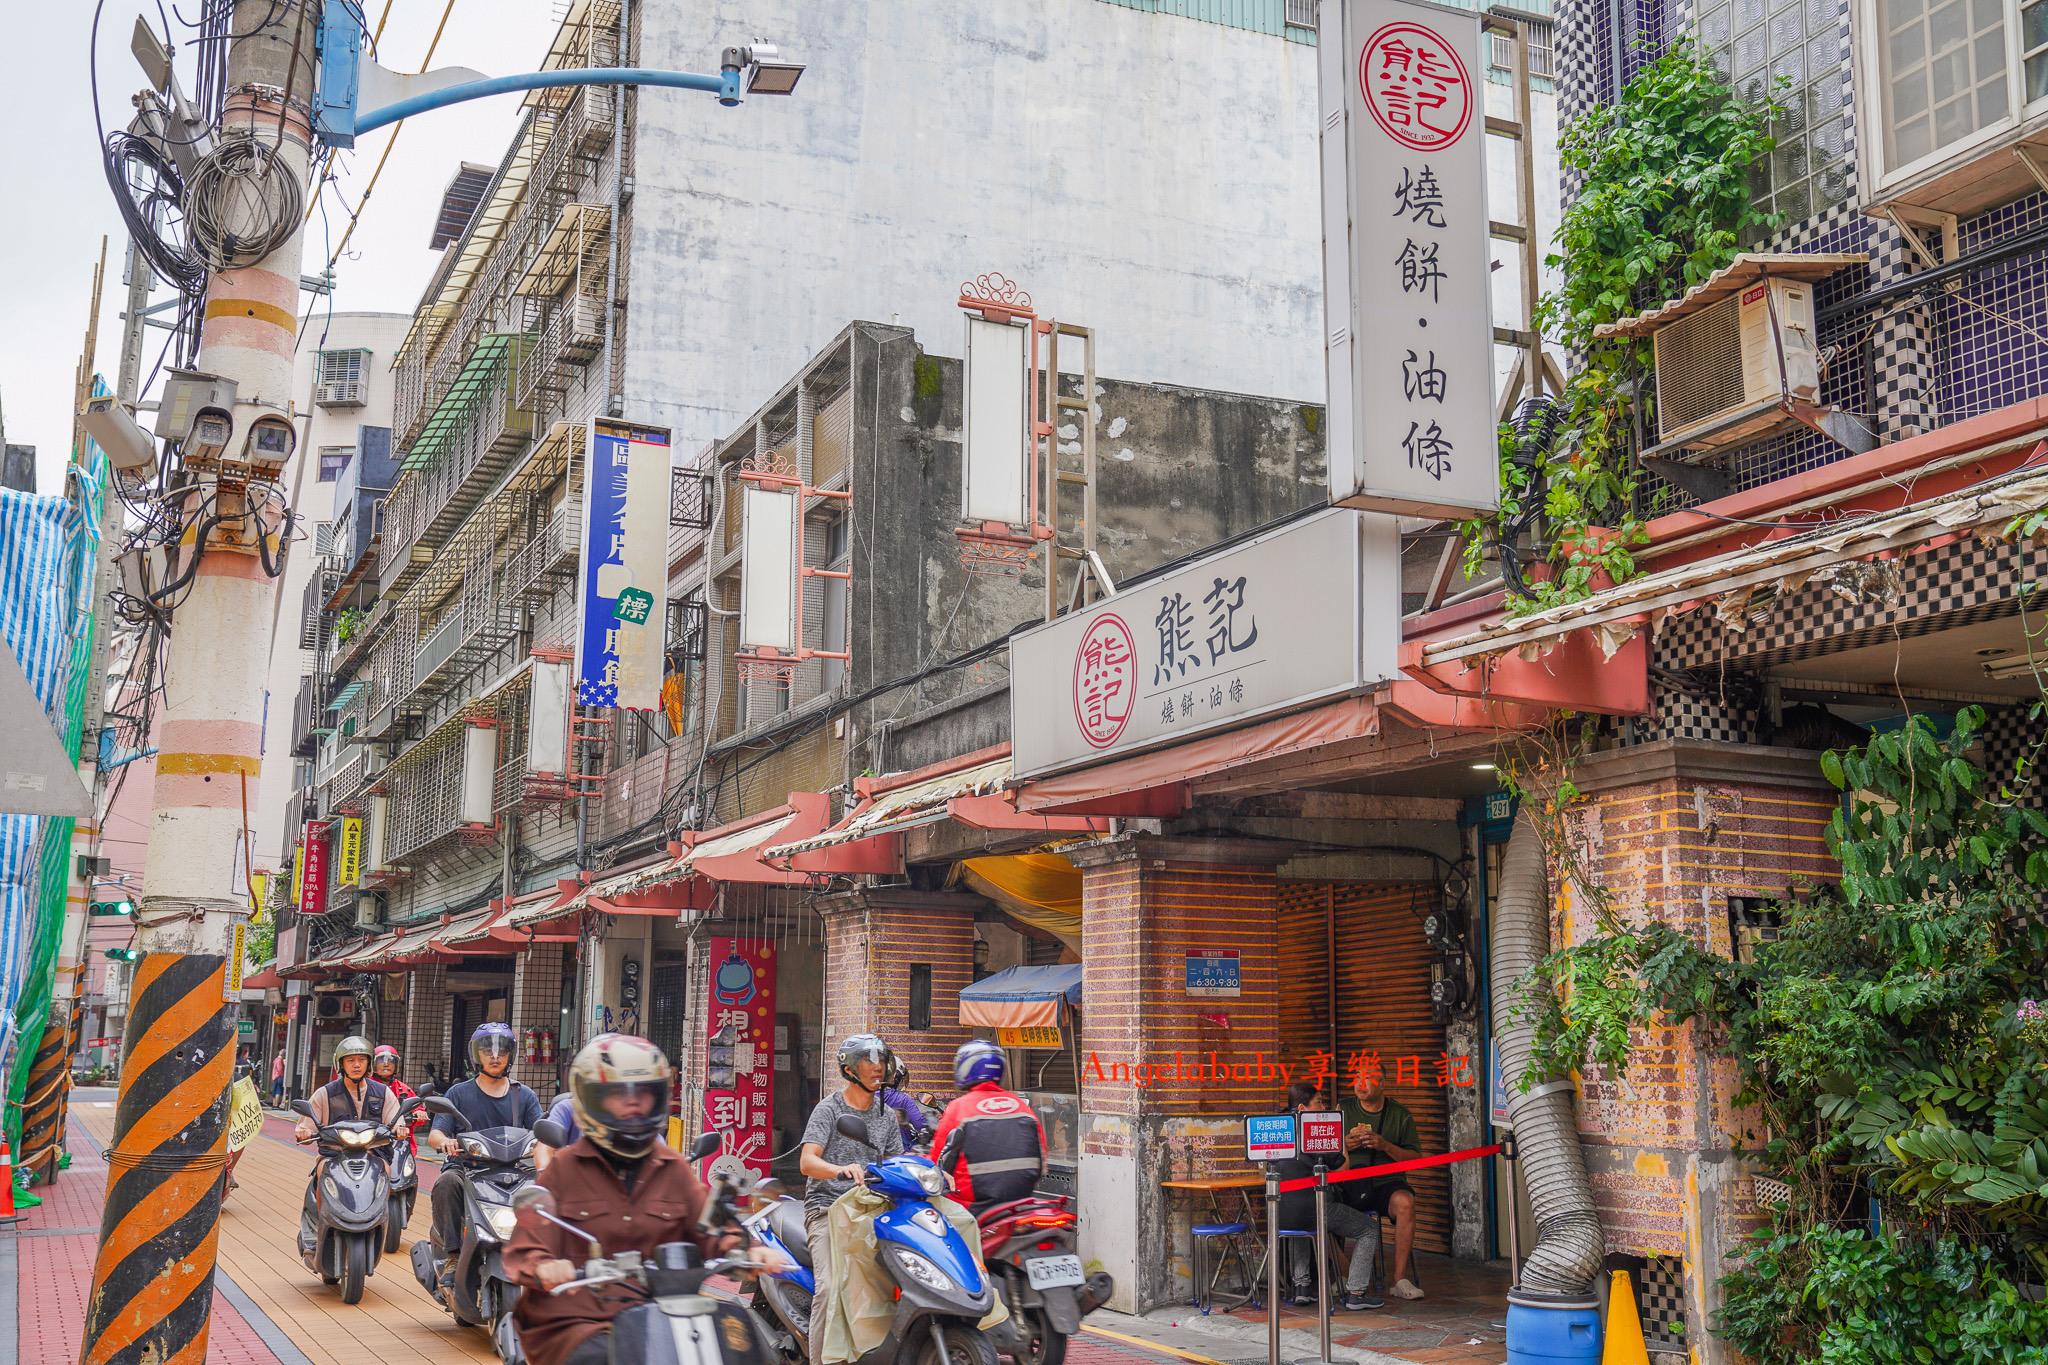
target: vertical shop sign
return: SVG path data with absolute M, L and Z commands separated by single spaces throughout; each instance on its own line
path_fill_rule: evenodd
M 302 880 L 298 902 L 301 914 L 309 917 L 326 914 L 329 841 L 329 827 L 325 824 L 307 824 L 302 847 L 300 865 Z
M 336 877 L 337 885 L 353 886 L 359 881 L 362 868 L 363 822 L 359 817 L 344 817 L 341 821 Z
M 1408 0 L 1332 0 L 1325 7 L 1320 63 L 1330 492 L 1333 503 L 1382 512 L 1450 518 L 1498 508 L 1498 456 L 1494 412 L 1484 86 L 1479 80 L 1479 18 Z
M 580 562 L 576 700 L 581 704 L 653 711 L 659 707 L 667 608 L 667 538 L 672 478 L 668 430 L 593 418 L 587 437 L 583 542 Z
M 772 1150 L 772 1096 L 774 1061 L 775 966 L 773 945 L 759 940 L 716 937 L 709 939 L 710 1003 L 707 1010 L 706 1073 L 704 1080 L 704 1128 L 722 1134 L 720 1151 L 707 1160 L 703 1175 L 707 1184 L 721 1171 L 748 1185 L 766 1174 Z

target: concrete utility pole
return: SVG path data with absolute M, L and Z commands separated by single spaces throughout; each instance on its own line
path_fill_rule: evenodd
M 85 1365 L 151 1360 L 170 1365 L 199 1365 L 206 1358 L 235 1036 L 228 955 L 249 909 L 231 894 L 239 876 L 243 812 L 258 780 L 270 619 L 263 539 L 272 537 L 271 561 L 281 559 L 280 517 L 268 483 L 231 475 L 226 458 L 205 472 L 189 473 L 176 493 L 197 565 L 171 625 L 144 889 L 137 908 L 137 942 L 144 955 L 135 970 L 105 1208 L 81 1357 Z M 283 244 L 255 264 L 213 274 L 208 284 L 198 367 L 238 383 L 232 433 L 224 452 L 240 452 L 254 422 L 290 411 L 302 237 L 297 223 Z M 309 166 L 315 8 L 304 0 L 236 0 L 226 65 L 221 149 L 251 138 L 271 147 L 302 186 Z M 246 227 L 237 216 L 266 206 L 222 198 L 222 228 Z

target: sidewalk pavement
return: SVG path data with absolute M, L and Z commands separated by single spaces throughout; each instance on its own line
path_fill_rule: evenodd
M 429 1231 L 431 1185 L 440 1167 L 424 1158 L 419 1164 L 422 1188 L 402 1248 L 379 1262 L 360 1305 L 348 1306 L 299 1261 L 294 1244 L 311 1155 L 292 1141 L 293 1119 L 270 1109 L 261 1134 L 244 1153 L 221 1222 L 208 1365 L 489 1365 L 497 1359 L 482 1332 L 459 1326 L 421 1290 L 410 1269 L 409 1244 Z M 0 1365 L 76 1365 L 105 1192 L 104 1147 L 112 1138 L 115 1092 L 80 1088 L 72 1093 L 69 1122 L 71 1164 L 24 1221 L 0 1232 Z M 1480 1331 L 1498 1316 L 1487 1272 L 1429 1256 L 1421 1266 L 1433 1299 L 1395 1305 L 1381 1313 L 1339 1315 L 1332 1358 L 1364 1365 L 1502 1365 L 1499 1330 Z M 1249 1309 L 1206 1317 L 1178 1307 L 1135 1319 L 1100 1309 L 1068 1347 L 1068 1365 L 1263 1365 L 1266 1341 L 1265 1315 Z M 1315 1357 L 1317 1345 L 1313 1313 L 1282 1308 L 1283 1362 Z

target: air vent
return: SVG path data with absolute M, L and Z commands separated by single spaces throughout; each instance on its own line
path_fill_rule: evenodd
M 1732 295 L 1657 332 L 1655 345 L 1659 423 L 1666 438 L 1743 402 L 1744 389 L 1740 339 L 1740 297 Z

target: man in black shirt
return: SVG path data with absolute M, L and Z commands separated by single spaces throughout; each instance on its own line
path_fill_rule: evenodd
M 436 1115 L 427 1140 L 430 1146 L 446 1155 L 456 1148 L 458 1132 L 503 1127 L 532 1128 L 544 1114 L 537 1096 L 530 1088 L 509 1078 L 516 1038 L 506 1023 L 486 1023 L 477 1029 L 469 1043 L 470 1058 L 478 1074 L 449 1088 L 445 1098 L 463 1114 L 460 1121 L 449 1115 Z M 452 1284 L 454 1260 L 462 1245 L 464 1209 L 458 1181 L 440 1178 L 432 1186 L 433 1242 L 445 1264 L 441 1275 L 444 1289 Z

